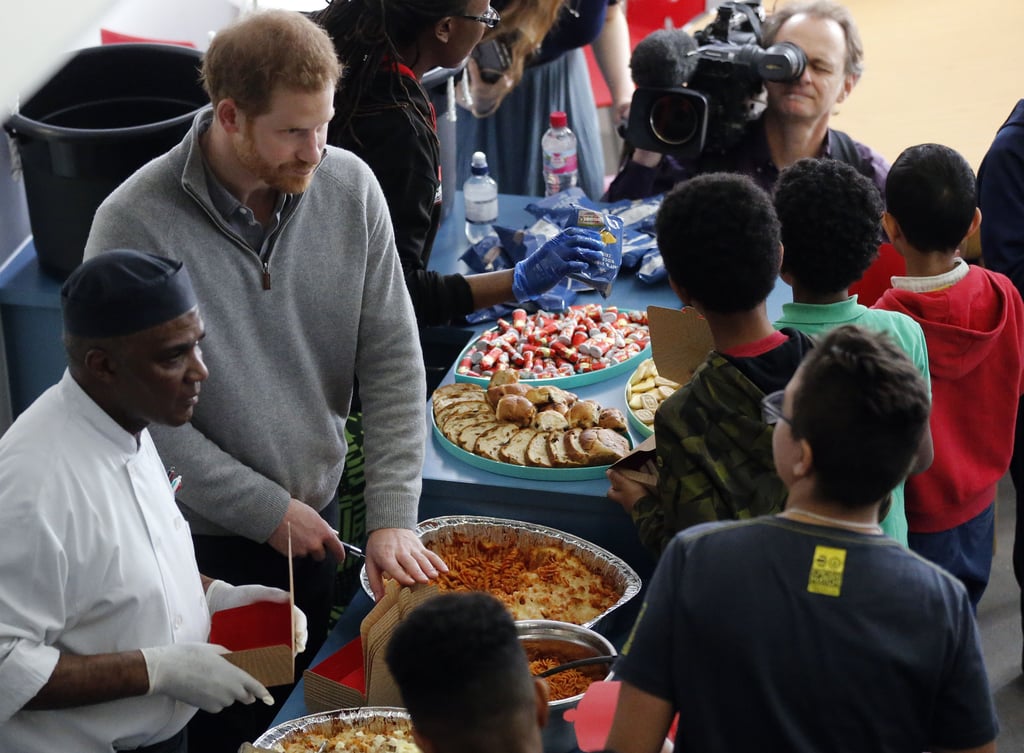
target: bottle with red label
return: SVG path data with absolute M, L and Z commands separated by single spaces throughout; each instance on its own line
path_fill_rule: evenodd
M 550 114 L 550 126 L 542 138 L 543 164 L 545 195 L 550 196 L 577 185 L 578 179 L 577 142 L 576 135 L 568 128 L 566 112 L 556 111 Z

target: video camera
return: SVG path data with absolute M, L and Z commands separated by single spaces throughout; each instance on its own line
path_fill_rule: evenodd
M 758 0 L 754 2 L 725 2 L 717 8 L 716 17 L 709 25 L 692 36 L 681 30 L 656 31 L 637 44 L 630 62 L 637 88 L 632 99 L 629 119 L 624 136 L 634 147 L 673 155 L 682 159 L 694 159 L 704 152 L 723 153 L 738 141 L 754 113 L 755 98 L 761 93 L 764 81 L 786 82 L 796 80 L 803 74 L 806 64 L 805 52 L 792 43 L 784 42 L 762 47 L 763 10 Z

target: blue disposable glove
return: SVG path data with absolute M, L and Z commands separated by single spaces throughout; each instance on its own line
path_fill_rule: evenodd
M 522 303 L 538 296 L 553 287 L 570 273 L 580 273 L 595 265 L 599 265 L 603 257 L 604 244 L 598 231 L 573 227 L 564 231 L 548 241 L 527 258 L 515 265 L 513 280 L 513 292 L 517 301 Z

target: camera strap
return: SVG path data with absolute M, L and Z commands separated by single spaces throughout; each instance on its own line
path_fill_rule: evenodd
M 870 168 L 870 164 L 861 157 L 852 138 L 844 132 L 836 129 L 830 129 L 830 154 L 831 158 L 844 162 L 852 166 L 860 173 L 869 178 L 873 178 L 873 172 Z

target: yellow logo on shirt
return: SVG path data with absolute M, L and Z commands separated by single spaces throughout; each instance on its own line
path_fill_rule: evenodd
M 815 549 L 809 576 L 808 587 L 808 592 L 837 597 L 840 596 L 846 556 L 846 550 L 818 545 Z

